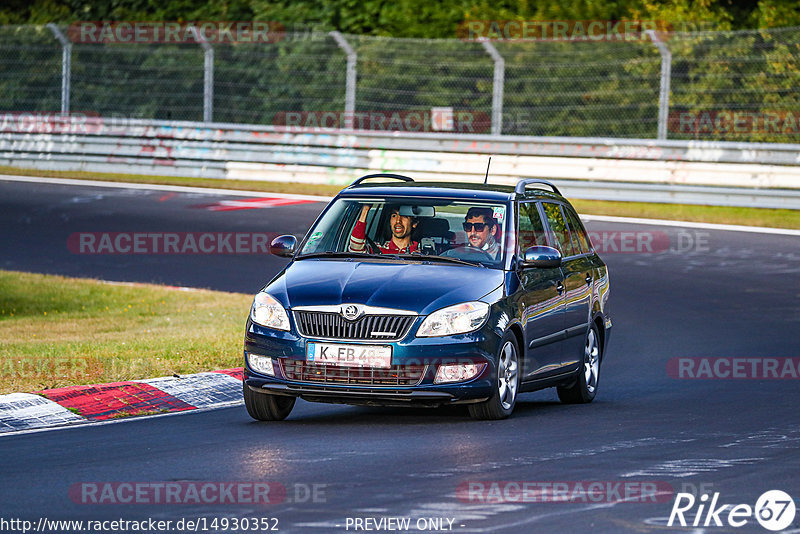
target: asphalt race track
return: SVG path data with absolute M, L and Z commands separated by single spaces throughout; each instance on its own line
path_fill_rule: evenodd
M 685 514 L 693 522 L 702 496 L 718 494 L 718 503 L 754 505 L 765 490 L 783 490 L 800 505 L 800 377 L 689 379 L 675 373 L 677 358 L 695 357 L 749 359 L 800 357 L 800 237 L 593 221 L 587 225 L 610 268 L 613 334 L 602 368 L 598 400 L 586 406 L 561 406 L 553 390 L 521 396 L 512 419 L 498 422 L 472 422 L 465 409 L 427 410 L 365 408 L 300 402 L 285 423 L 256 423 L 239 407 L 0 437 L 0 508 L 3 518 L 170 520 L 205 518 L 207 527 L 220 518 L 278 518 L 278 532 L 355 532 L 356 519 L 410 518 L 410 531 L 499 532 L 767 532 L 752 516 L 742 528 L 710 526 L 694 528 L 666 527 L 678 491 L 695 494 L 699 502 Z M 323 205 L 315 203 L 213 212 L 207 206 L 226 199 L 222 196 L 0 181 L 0 268 L 117 280 L 150 282 L 254 293 L 286 263 L 281 259 L 260 254 L 80 254 L 68 249 L 69 236 L 83 232 L 258 232 L 303 234 Z M 90 504 L 73 492 L 76 484 L 179 482 L 269 482 L 287 491 L 272 504 Z M 615 502 L 614 490 L 561 502 L 538 502 L 535 491 L 522 498 L 514 483 L 601 484 L 602 488 L 630 488 L 641 482 L 669 490 L 646 502 Z M 500 493 L 461 492 L 479 483 Z M 786 531 L 800 532 L 800 510 Z M 626 252 L 636 240 L 655 247 Z M 717 516 L 726 523 L 728 511 Z

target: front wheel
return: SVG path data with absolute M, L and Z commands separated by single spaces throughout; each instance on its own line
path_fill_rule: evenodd
M 583 365 L 578 370 L 575 383 L 569 387 L 561 387 L 557 388 L 559 398 L 562 402 L 572 404 L 589 403 L 593 401 L 596 395 L 598 386 L 600 365 L 602 356 L 601 351 L 600 340 L 596 324 L 593 323 L 586 336 Z
M 469 405 L 469 412 L 473 418 L 481 420 L 497 420 L 509 417 L 514 410 L 519 383 L 519 353 L 516 338 L 512 332 L 507 332 L 502 339 L 501 348 L 498 355 L 497 374 L 494 384 L 494 392 L 491 398 L 483 402 Z
M 282 421 L 291 413 L 297 399 L 294 397 L 273 395 L 269 394 L 254 392 L 243 381 L 243 396 L 248 414 L 254 419 L 261 421 Z

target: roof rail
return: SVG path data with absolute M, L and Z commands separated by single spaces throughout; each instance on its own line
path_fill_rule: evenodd
M 515 193 L 520 194 L 524 194 L 528 185 L 534 184 L 538 184 L 545 185 L 552 188 L 553 192 L 559 195 L 562 195 L 558 189 L 554 184 L 547 180 L 542 179 L 530 178 L 526 179 L 522 179 L 518 181 L 515 187 Z
M 377 178 L 384 178 L 400 180 L 406 182 L 411 182 L 415 181 L 411 178 L 406 176 L 396 174 L 384 173 L 377 173 L 363 176 L 357 179 L 348 186 L 352 187 L 357 185 L 368 179 Z

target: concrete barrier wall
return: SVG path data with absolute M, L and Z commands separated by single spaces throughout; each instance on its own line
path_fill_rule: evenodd
M 40 169 L 339 184 L 344 186 L 358 176 L 370 172 L 404 172 L 417 179 L 461 182 L 483 180 L 488 154 L 493 156 L 489 180 L 495 183 L 514 183 L 522 177 L 552 178 L 576 198 L 800 208 L 800 145 L 690 142 L 615 139 L 525 138 L 395 132 L 298 130 L 275 127 L 152 121 L 123 121 L 73 116 L 58 123 L 34 116 L 26 122 L 17 116 L 5 122 L 0 114 L 0 165 Z

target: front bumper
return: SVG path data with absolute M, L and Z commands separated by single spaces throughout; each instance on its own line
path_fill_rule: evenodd
M 406 337 L 402 341 L 379 344 L 392 346 L 392 366 L 425 365 L 425 370 L 415 385 L 385 385 L 319 382 L 291 380 L 284 373 L 280 359 L 306 361 L 306 344 L 317 340 L 300 336 L 292 332 L 278 331 L 259 326 L 248 320 L 244 346 L 245 359 L 244 376 L 247 386 L 253 391 L 270 394 L 292 396 L 315 402 L 389 406 L 436 406 L 484 401 L 492 395 L 500 337 L 495 331 L 486 326 L 473 333 L 434 338 L 414 338 L 418 324 L 414 324 Z M 433 384 L 440 363 L 468 362 L 485 364 L 483 371 L 476 377 L 464 382 Z M 249 365 L 247 355 L 251 353 L 272 358 L 275 376 L 257 373 Z M 340 343 L 369 345 L 377 342 L 341 340 Z

